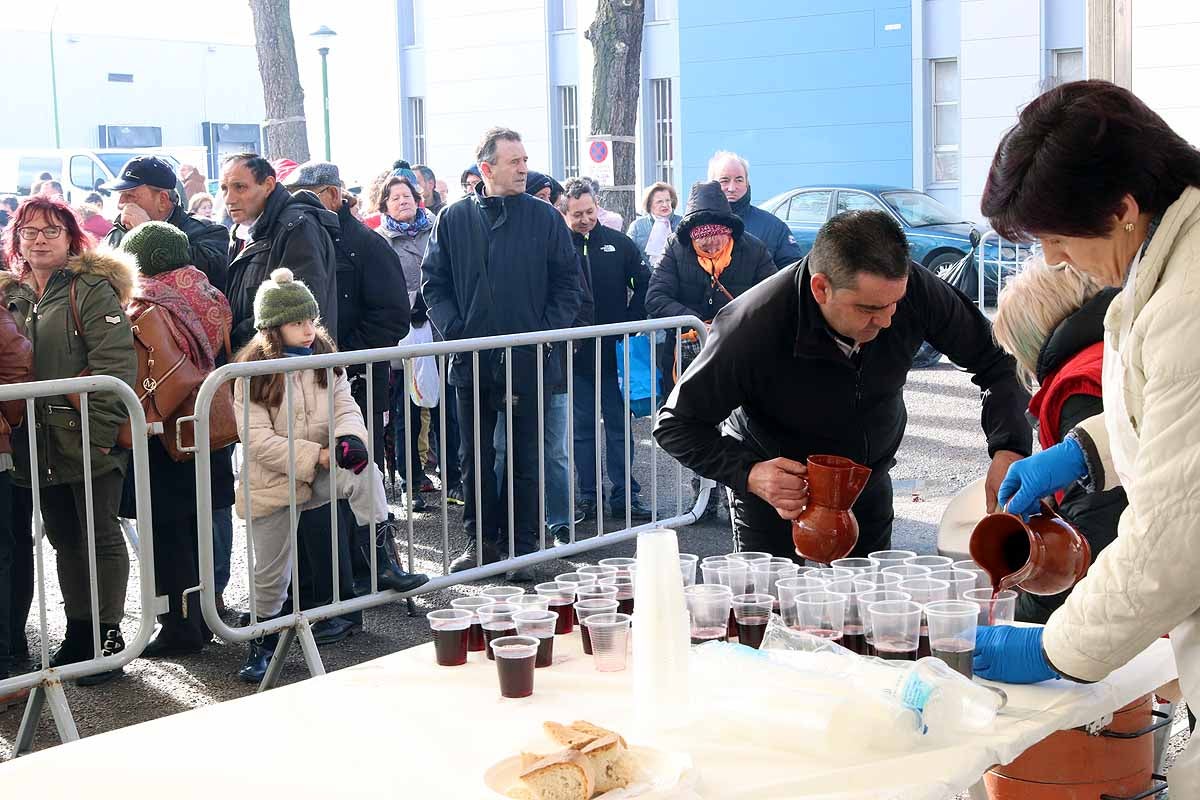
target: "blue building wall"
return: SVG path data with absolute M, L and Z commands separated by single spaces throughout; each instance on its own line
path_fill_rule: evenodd
M 912 87 L 911 4 L 902 0 L 710 0 L 687 0 L 679 3 L 680 90 L 683 170 L 681 189 L 704 177 L 708 159 L 718 149 L 734 150 L 750 161 L 754 200 L 760 201 L 789 188 L 809 183 L 864 182 L 910 185 L 912 180 Z

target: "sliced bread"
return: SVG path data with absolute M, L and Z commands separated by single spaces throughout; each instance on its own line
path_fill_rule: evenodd
M 579 752 L 591 761 L 594 773 L 595 789 L 599 794 L 619 788 L 624 788 L 634 781 L 635 771 L 633 758 L 624 746 L 620 737 L 614 733 L 593 741 Z
M 615 736 L 618 740 L 622 749 L 627 749 L 627 742 L 616 732 L 583 720 L 576 720 L 570 724 L 569 728 L 574 730 L 582 734 L 590 736 L 594 739 L 599 739 L 608 736 Z
M 508 790 L 508 796 L 533 800 L 590 800 L 595 790 L 592 762 L 577 751 L 568 749 L 560 753 L 546 757 L 521 773 L 518 784 Z
M 569 727 L 553 721 L 548 721 L 543 724 L 546 734 L 558 744 L 573 749 L 578 750 L 589 744 L 602 734 L 582 731 L 573 726 Z

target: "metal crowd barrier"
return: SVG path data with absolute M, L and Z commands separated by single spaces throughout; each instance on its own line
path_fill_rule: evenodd
M 140 655 L 153 633 L 156 615 L 167 610 L 166 598 L 155 596 L 153 545 L 147 442 L 147 436 L 134 436 L 132 457 L 139 536 L 134 550 L 139 564 L 140 606 L 138 631 L 121 652 L 107 657 L 101 654 L 95 523 L 92 495 L 92 472 L 90 459 L 84 461 L 84 483 L 87 506 L 86 531 L 90 587 L 90 607 L 93 624 L 93 658 L 57 668 L 50 667 L 50 643 L 46 594 L 48 577 L 45 569 L 44 540 L 36 433 L 38 426 L 34 402 L 35 398 L 80 393 L 80 437 L 86 452 L 90 452 L 89 394 L 102 391 L 115 393 L 124 403 L 134 431 L 146 430 L 145 414 L 132 387 L 117 378 L 102 375 L 14 384 L 0 385 L 0 400 L 26 400 L 25 431 L 29 440 L 33 505 L 32 520 L 40 645 L 40 669 L 0 681 L 0 697 L 30 690 L 13 750 L 16 757 L 31 750 L 42 711 L 47 704 L 62 742 L 78 740 L 79 734 L 64 693 L 63 682 L 120 668 Z M 22 435 L 19 428 L 13 435 Z
M 460 436 L 474 436 L 475 497 L 481 496 L 480 409 L 479 382 L 481 352 L 504 350 L 506 390 L 505 425 L 507 490 L 508 558 L 452 574 L 449 569 L 451 542 L 446 494 L 449 488 L 444 480 L 441 490 L 441 558 L 443 571 L 417 590 L 403 595 L 377 587 L 376 547 L 369 547 L 371 580 L 370 593 L 345 600 L 340 597 L 334 470 L 329 471 L 333 602 L 319 607 L 300 609 L 297 528 L 298 513 L 294 472 L 289 475 L 290 546 L 292 550 L 292 612 L 261 620 L 255 610 L 253 524 L 246 518 L 246 548 L 250 590 L 250 623 L 233 628 L 218 615 L 215 595 L 210 472 L 210 453 L 202 447 L 196 453 L 197 508 L 201 606 L 206 623 L 215 634 L 228 641 L 245 642 L 277 632 L 281 635 L 259 692 L 276 684 L 291 644 L 298 638 L 310 675 L 325 674 L 311 626 L 321 620 L 374 607 L 559 558 L 567 558 L 634 538 L 640 531 L 662 526 L 683 526 L 698 520 L 716 483 L 702 478 L 698 495 L 686 511 L 683 496 L 683 466 L 676 461 L 677 489 L 675 515 L 658 518 L 657 446 L 650 438 L 650 492 L 652 520 L 636 527 L 630 518 L 631 472 L 629 349 L 631 335 L 674 330 L 677 342 L 682 331 L 695 330 L 702 344 L 708 335 L 704 323 L 693 316 L 461 340 L 224 365 L 210 374 L 200 389 L 195 406 L 195 441 L 208 441 L 213 395 L 226 380 L 242 381 L 243 397 L 248 397 L 251 377 L 316 369 L 326 369 L 329 406 L 333 407 L 332 368 L 365 364 L 367 387 L 372 385 L 374 362 L 404 360 L 405 387 L 410 384 L 414 357 L 436 356 L 442 386 L 446 385 L 447 355 L 470 353 L 474 381 L 471 388 L 474 414 L 473 430 L 460 429 Z M 575 535 L 574 386 L 574 343 L 593 339 L 595 375 L 601 372 L 601 338 L 621 336 L 624 358 L 625 526 L 615 531 L 604 531 L 600 380 L 595 381 L 596 480 L 597 536 L 578 542 Z M 512 387 L 512 348 L 531 346 L 537 352 L 538 509 L 537 552 L 517 556 L 515 549 Z M 565 342 L 569 513 L 569 543 L 546 549 L 543 348 Z M 419 424 L 407 401 L 402 403 L 406 432 L 405 455 L 408 569 L 414 569 L 414 534 L 412 457 L 408 425 Z M 375 464 L 373 392 L 366 392 L 369 463 Z M 287 381 L 284 400 L 288 417 L 289 446 L 294 454 L 292 382 Z M 444 397 L 438 405 L 441 459 L 446 457 L 446 406 Z M 655 349 L 651 345 L 651 419 L 657 414 Z M 243 477 L 254 454 L 242 443 Z M 477 524 L 476 551 L 483 553 L 482 525 Z M 248 492 L 242 492 L 248 506 L 246 517 L 254 516 Z M 331 455 L 336 447 L 332 424 L 328 443 Z M 249 427 L 249 403 L 239 424 Z M 375 524 L 369 530 L 374 542 Z
M 977 304 L 981 311 L 996 305 L 1005 280 L 1014 276 L 1022 271 L 1027 260 L 1034 250 L 1032 246 L 1008 241 L 1000 237 L 997 232 L 989 230 L 984 233 L 976 250 L 978 289 Z M 987 272 L 989 266 L 995 266 L 995 293 L 992 303 L 987 302 L 986 286 L 993 281 Z M 994 244 L 994 257 L 987 256 L 989 242 Z M 1006 250 L 1012 254 L 1009 258 L 1004 257 Z

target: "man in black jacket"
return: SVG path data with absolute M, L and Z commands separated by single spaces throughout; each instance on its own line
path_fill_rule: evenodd
M 341 230 L 337 215 L 329 212 L 312 192 L 299 191 L 293 196 L 277 183 L 275 171 L 270 163 L 257 154 L 247 153 L 231 156 L 223 162 L 220 186 L 226 208 L 235 224 L 230 249 L 230 264 L 226 292 L 233 314 L 232 344 L 236 352 L 253 337 L 253 300 L 261 283 L 279 266 L 286 266 L 310 288 L 317 300 L 323 324 L 334 338 L 338 333 L 338 312 L 336 276 L 337 263 L 332 237 Z
M 578 262 L 566 227 L 556 209 L 524 193 L 528 160 L 519 134 L 509 129 L 495 128 L 488 130 L 476 153 L 483 180 L 473 196 L 446 206 L 436 220 L 422 265 L 423 293 L 431 319 L 447 340 L 567 328 L 575 318 L 581 301 Z M 450 568 L 455 572 L 500 559 L 506 519 L 492 466 L 497 412 L 511 399 L 513 440 L 508 443 L 514 466 L 515 555 L 536 551 L 540 525 L 538 510 L 537 425 L 538 389 L 563 381 L 556 346 L 542 347 L 544 386 L 539 388 L 535 347 L 516 347 L 511 350 L 512 392 L 507 398 L 504 349 L 480 353 L 478 378 L 473 374 L 471 354 L 453 355 L 449 381 L 457 390 L 465 498 L 463 526 L 470 544 Z M 474 440 L 475 417 L 472 386 L 478 390 L 480 405 L 480 441 Z M 475 447 L 479 447 L 482 497 L 475 497 Z M 526 570 L 509 572 L 511 580 L 531 577 Z M 481 552 L 477 547 L 477 533 L 484 545 Z
M 625 437 L 626 413 L 617 372 L 616 344 L 619 337 L 604 337 L 601 346 L 600 373 L 596 376 L 594 340 L 583 342 L 575 358 L 574 383 L 574 420 L 575 464 L 579 482 L 577 512 L 586 518 L 596 512 L 598 475 L 596 463 L 597 434 L 602 415 L 608 476 L 612 485 L 609 499 L 613 518 L 624 519 L 628 511 L 631 522 L 643 522 L 651 519 L 651 512 L 640 503 L 638 482 L 629 474 L 629 502 L 626 510 L 626 454 L 631 468 L 634 461 L 633 440 Z M 624 234 L 598 224 L 596 200 L 588 180 L 572 177 L 564 187 L 565 217 L 572 231 L 572 241 L 583 265 L 594 303 L 594 322 L 599 325 L 625 322 L 645 318 L 645 296 L 649 278 L 649 271 L 637 246 Z M 596 415 L 595 390 L 597 379 L 600 383 L 601 415 Z
M 773 214 L 752 205 L 748 161 L 735 153 L 720 150 L 710 160 L 708 168 L 708 180 L 719 183 L 734 213 L 744 221 L 746 231 L 762 241 L 769 251 L 777 267 L 782 268 L 799 260 L 802 256 L 798 245 L 787 224 Z
M 118 202 L 120 213 L 103 243 L 116 249 L 128 231 L 147 221 L 164 221 L 178 228 L 189 238 L 189 264 L 203 271 L 212 285 L 220 289 L 225 288 L 229 261 L 228 246 L 228 231 L 222 226 L 186 213 L 176 193 L 177 178 L 173 169 L 166 161 L 154 156 L 135 156 L 123 166 L 115 182 L 105 188 L 119 193 Z
M 983 397 L 982 422 L 992 463 L 985 482 L 989 511 L 995 508 L 996 492 L 1010 464 L 1031 451 L 1031 431 L 1024 414 L 1029 397 L 1016 377 L 1015 362 L 994 343 L 989 322 L 968 299 L 928 272 L 910 265 L 905 237 L 896 223 L 883 212 L 852 212 L 835 217 L 823 226 L 808 257 L 760 284 L 723 309 L 714 322 L 709 341 L 661 410 L 654 435 L 662 447 L 685 465 L 730 487 L 738 548 L 796 558 L 789 523 L 803 511 L 807 498 L 805 458 L 816 453 L 848 457 L 874 470 L 854 509 L 861 531 L 852 556 L 890 547 L 893 513 L 890 471 L 907 422 L 902 390 L 916 350 L 926 339 L 972 373 Z

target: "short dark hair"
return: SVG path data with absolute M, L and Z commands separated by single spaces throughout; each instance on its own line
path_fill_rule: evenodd
M 1037 234 L 1089 237 L 1108 236 L 1126 194 L 1134 196 L 1141 211 L 1159 216 L 1190 186 L 1200 186 L 1200 153 L 1167 125 L 1163 119 L 1129 91 L 1106 81 L 1088 80 L 1067 83 L 1047 91 L 1023 109 L 1016 125 L 1003 136 L 993 160 L 981 201 L 981 210 L 999 234 L 1013 240 L 1027 239 Z
M 15 195 L 6 195 L 0 199 L 0 204 L 6 207 L 11 211 L 16 211 L 20 202 Z
M 420 174 L 423 179 L 431 183 L 436 181 L 436 176 L 433 170 L 425 164 L 419 164 L 412 167 L 412 170 L 416 173 Z
M 579 199 L 585 195 L 590 195 L 596 202 L 596 196 L 590 181 L 588 179 L 579 177 L 571 177 L 564 183 L 562 195 L 564 200 Z
M 498 142 L 502 140 L 520 142 L 522 137 L 515 131 L 504 127 L 492 127 L 486 131 L 476 150 L 476 163 L 484 163 L 495 164 L 497 157 L 496 152 Z
M 240 163 L 249 168 L 255 179 L 256 183 L 261 184 L 269 177 L 276 177 L 276 171 L 269 161 L 256 153 L 248 152 L 231 155 L 222 161 L 222 168 L 234 161 Z
M 386 214 L 387 210 L 387 202 L 392 188 L 396 185 L 403 185 L 407 187 L 415 203 L 419 204 L 421 196 L 419 191 L 408 178 L 395 175 L 384 182 L 381 187 L 377 208 L 372 209 L 382 214 Z
M 808 259 L 810 273 L 824 273 L 836 290 L 854 287 L 858 273 L 870 273 L 889 280 L 899 280 L 908 276 L 910 268 L 910 254 L 904 233 L 892 216 L 885 212 L 877 211 L 853 211 L 840 214 L 827 221 L 818 231 Z

